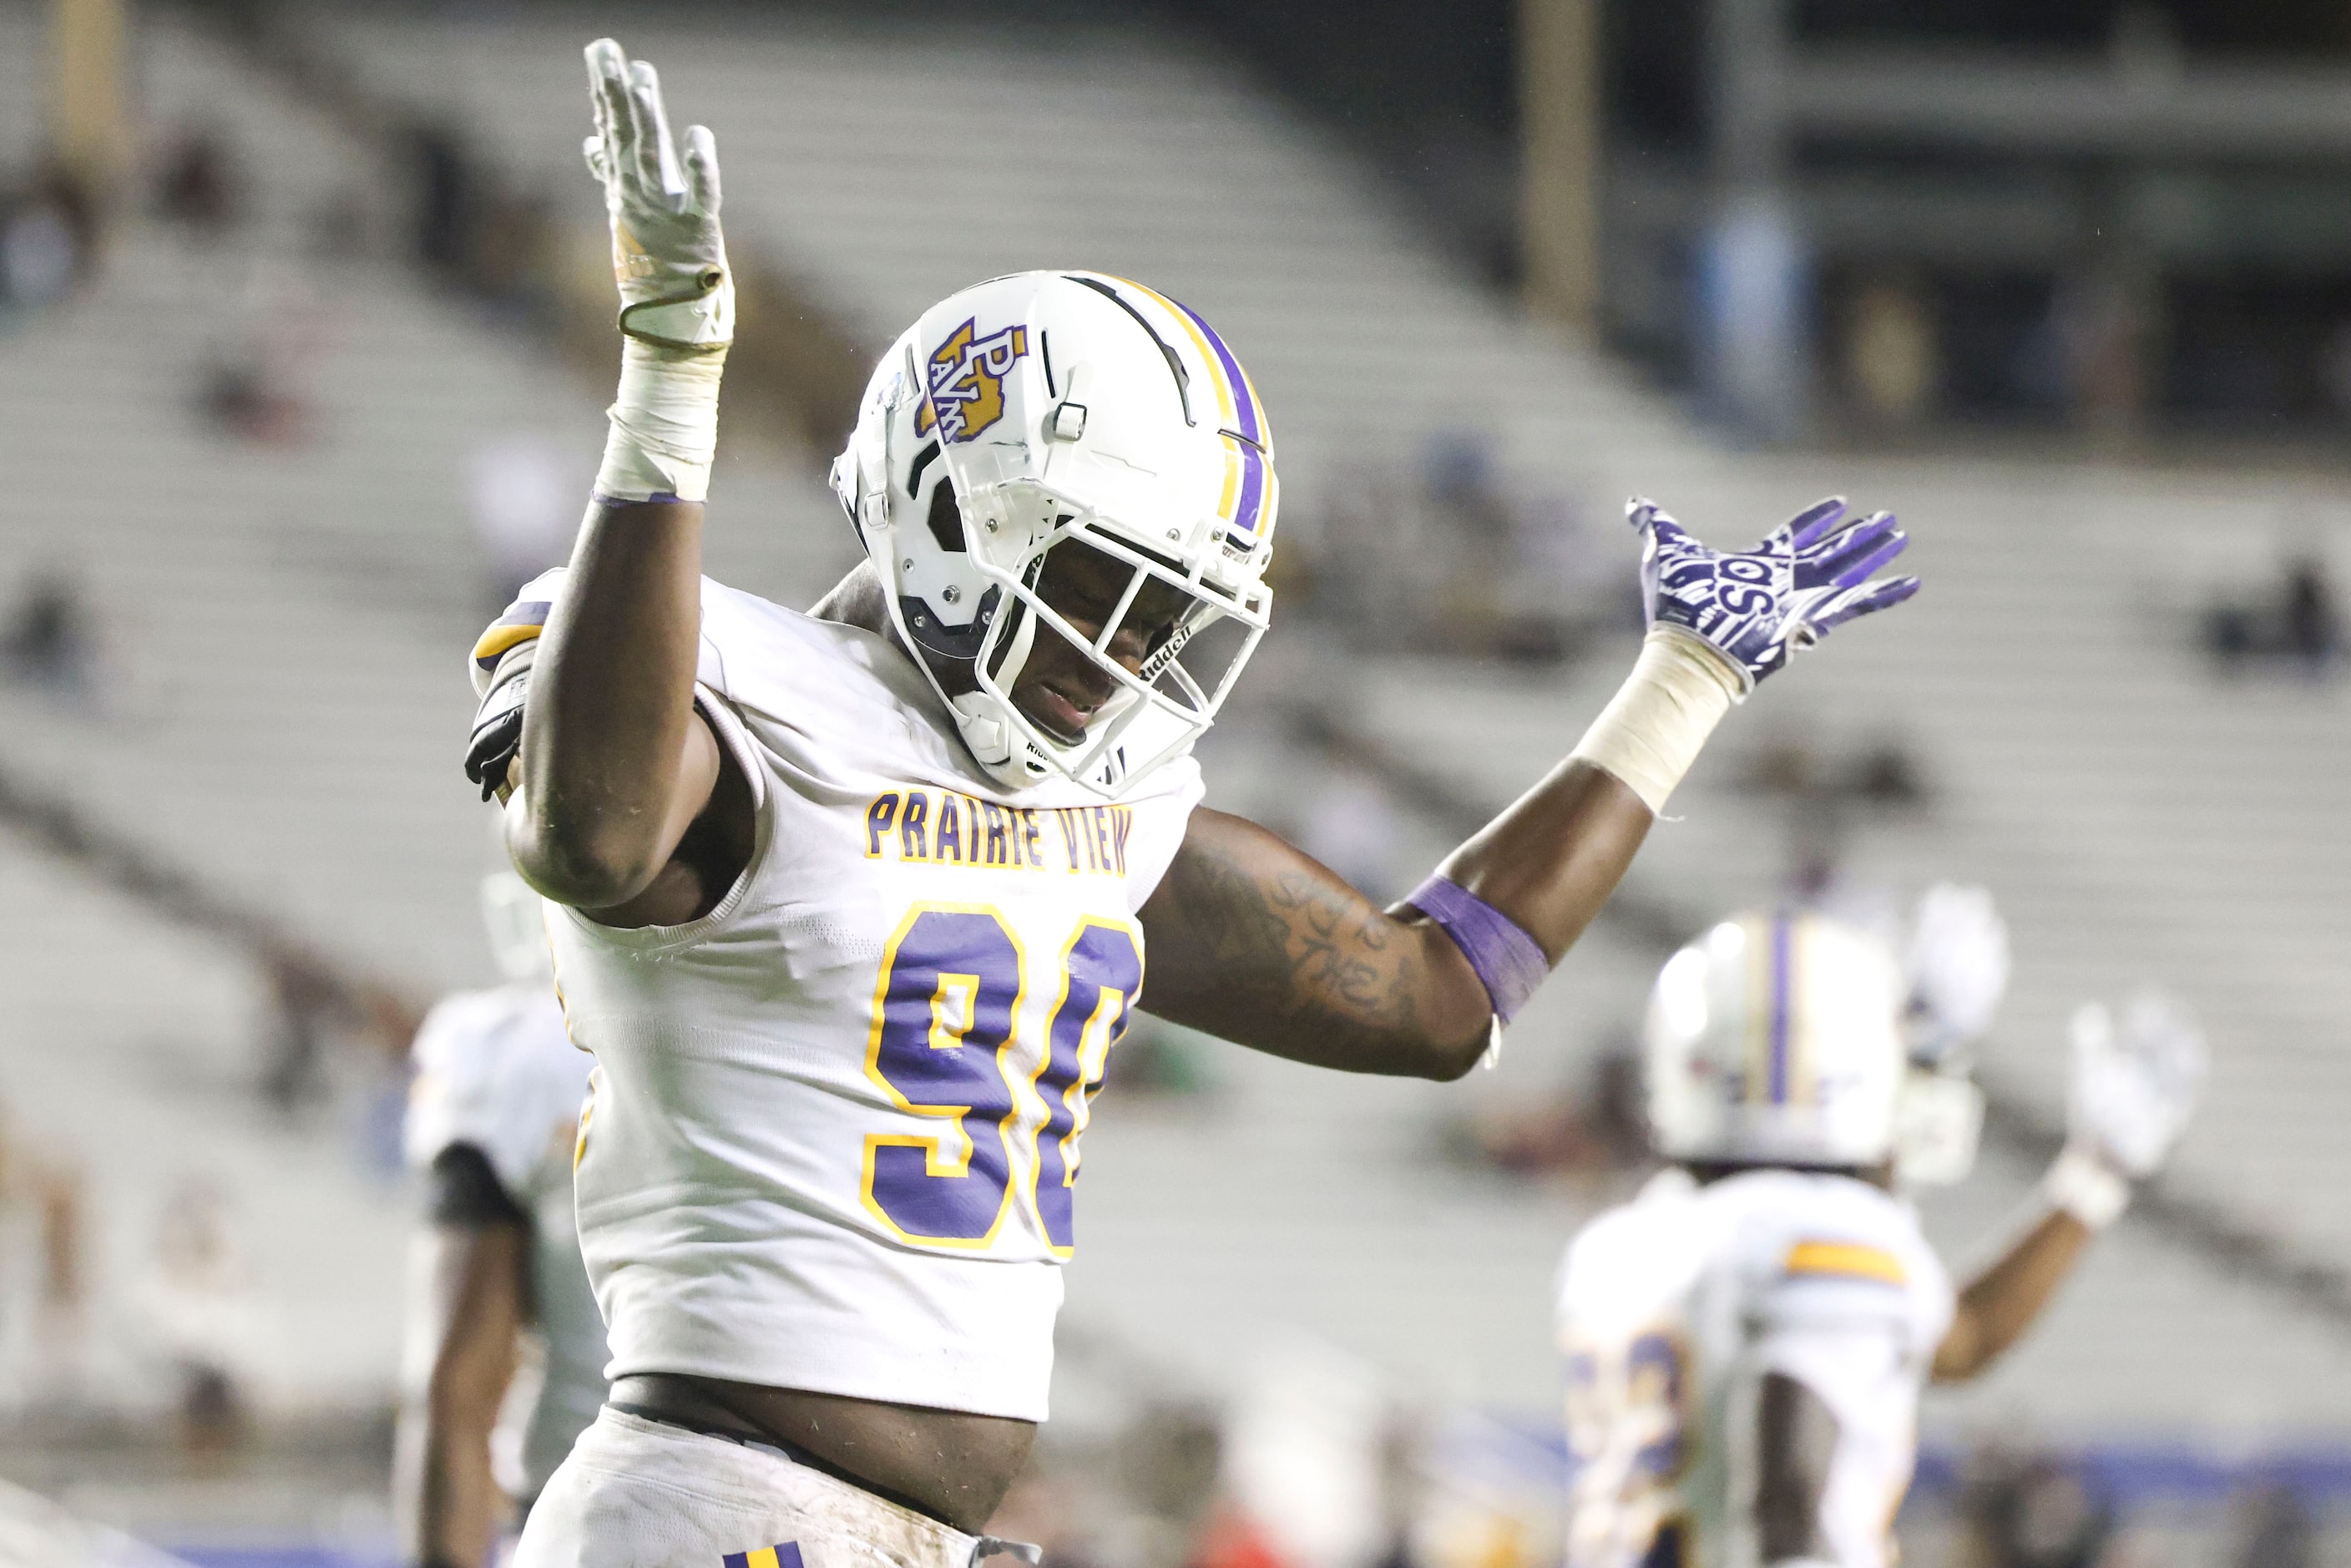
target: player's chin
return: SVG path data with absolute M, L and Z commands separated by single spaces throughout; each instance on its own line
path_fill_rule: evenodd
M 1076 747 L 1083 741 L 1090 716 L 1050 688 L 1040 685 L 1021 688 L 1013 694 L 1014 706 L 1049 739 L 1062 747 Z

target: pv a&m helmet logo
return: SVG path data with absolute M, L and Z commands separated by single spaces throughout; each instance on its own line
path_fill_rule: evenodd
M 932 354 L 927 364 L 928 394 L 916 417 L 916 434 L 928 434 L 935 422 L 943 443 L 965 443 L 998 422 L 1005 409 L 1001 380 L 1027 351 L 1026 329 L 1019 326 L 1007 328 L 983 338 L 976 336 L 976 318 L 967 319 Z

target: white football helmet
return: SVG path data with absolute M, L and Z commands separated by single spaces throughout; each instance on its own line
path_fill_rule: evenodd
M 833 464 L 831 480 L 882 579 L 891 616 L 978 763 L 1011 787 L 1066 775 L 1108 797 L 1183 751 L 1210 724 L 1268 623 L 1272 596 L 1263 580 L 1278 506 L 1270 434 L 1254 391 L 1231 351 L 1196 313 L 1139 284 L 1095 273 L 1040 271 L 1002 277 L 958 292 L 927 310 L 875 368 L 848 448 Z M 1043 732 L 1010 701 L 1041 622 L 1081 650 L 1115 682 L 1078 742 L 1066 746 Z M 1097 635 L 1077 630 L 1035 591 L 1048 550 L 1074 538 L 1128 569 L 1127 584 Z M 1180 594 L 1184 608 L 1132 674 L 1107 652 L 1143 590 L 1154 581 Z
M 483 876 L 479 887 L 481 912 L 493 956 L 500 972 L 511 982 L 553 981 L 553 970 L 542 897 L 515 873 L 504 870 Z
M 1901 967 L 1887 945 L 1855 927 L 1810 913 L 1746 915 L 1720 924 L 1667 962 L 1654 991 L 1646 1030 L 1649 1113 L 1657 1151 L 1675 1160 L 1811 1166 L 1873 1166 L 1893 1152 L 1897 1102 L 1907 1068 L 1900 1022 L 1907 988 Z

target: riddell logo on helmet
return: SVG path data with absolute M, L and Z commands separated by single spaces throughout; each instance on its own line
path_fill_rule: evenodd
M 1025 327 L 1009 327 L 984 338 L 976 337 L 976 318 L 967 319 L 931 355 L 928 364 L 929 393 L 916 418 L 916 434 L 928 434 L 935 422 L 944 443 L 965 443 L 998 422 L 1005 411 L 1001 380 L 1027 351 Z

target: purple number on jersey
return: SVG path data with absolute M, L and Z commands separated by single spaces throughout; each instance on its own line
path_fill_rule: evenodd
M 1003 1059 L 1008 1052 L 1024 985 L 1020 950 L 1001 920 L 991 912 L 929 907 L 912 914 L 885 956 L 869 1050 L 868 1071 L 907 1110 L 948 1120 L 961 1134 L 962 1155 L 948 1155 L 941 1139 L 905 1135 L 868 1136 L 864 1178 L 867 1206 L 908 1240 L 982 1248 L 993 1239 L 1007 1210 L 1010 1188 L 1010 1126 L 1018 1112 Z
M 1121 1032 L 1143 978 L 1143 959 L 1131 931 L 1090 921 L 1081 926 L 1064 956 L 1065 989 L 1051 1019 L 1047 1056 L 1037 1086 L 1050 1113 L 1037 1134 L 1035 1197 L 1038 1216 L 1051 1248 L 1066 1257 L 1074 1248 L 1073 1188 L 1079 1167 L 1078 1139 L 1084 1130 L 1090 1101 L 1102 1081 L 1109 1047 Z
M 1683 1468 L 1684 1356 L 1679 1342 L 1669 1333 L 1651 1332 L 1634 1338 L 1625 1354 L 1625 1374 L 1629 1388 L 1628 1405 L 1634 1408 L 1661 1412 L 1663 1427 L 1634 1455 L 1633 1472 L 1667 1481 L 1677 1478 Z

